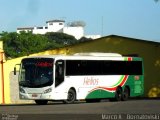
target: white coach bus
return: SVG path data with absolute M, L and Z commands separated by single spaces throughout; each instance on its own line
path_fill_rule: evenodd
M 123 100 L 124 101 L 130 97 L 134 97 L 143 95 L 144 89 L 143 63 L 142 58 L 136 57 L 126 57 L 119 54 L 113 53 L 81 53 L 70 56 L 64 55 L 54 55 L 30 57 L 22 59 L 20 66 L 19 75 L 19 91 L 20 99 L 27 100 L 35 100 L 36 104 L 46 104 L 50 101 L 55 100 L 60 100 L 66 103 L 72 103 L 78 100 L 85 100 L 88 102 L 93 102 L 108 98 L 112 100 L 113 99 L 117 101 Z M 16 67 L 14 70 L 14 74 L 16 74 Z

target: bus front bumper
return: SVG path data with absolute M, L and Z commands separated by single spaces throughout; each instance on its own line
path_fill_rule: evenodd
M 42 100 L 40 99 L 47 100 L 53 100 L 54 99 L 53 94 L 47 93 L 46 94 L 42 93 L 29 93 L 31 94 L 24 93 L 20 93 L 19 95 L 20 99 L 27 100 L 36 100 L 38 99 Z

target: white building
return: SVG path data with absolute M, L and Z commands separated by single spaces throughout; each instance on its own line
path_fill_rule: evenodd
M 84 32 L 84 26 L 78 25 L 80 26 L 65 26 L 65 21 L 63 20 L 50 20 L 52 21 L 48 21 L 46 22 L 47 26 L 39 27 L 31 27 L 17 28 L 17 33 L 20 33 L 20 31 L 24 31 L 28 32 L 30 31 L 34 34 L 44 34 L 48 32 L 60 32 L 74 36 L 76 39 L 80 39 L 81 37 L 85 37 Z M 95 37 L 96 35 L 93 35 L 93 38 L 92 37 L 92 35 L 91 35 L 88 37 L 94 39 L 101 37 L 98 34 L 97 37 Z
M 101 37 L 101 35 L 85 35 L 85 38 L 88 38 L 97 39 Z
M 63 32 L 70 35 L 75 36 L 76 39 L 79 39 L 84 36 L 84 28 L 80 26 L 76 27 L 65 27 L 63 28 Z

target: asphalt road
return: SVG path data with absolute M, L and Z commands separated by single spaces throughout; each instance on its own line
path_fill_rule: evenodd
M 25 104 L 11 105 L 0 105 L 0 115 L 1 113 L 0 119 L 5 120 L 9 120 L 13 119 L 18 120 L 27 120 L 32 119 L 37 120 L 47 120 L 60 119 L 75 120 L 88 119 L 86 120 L 98 119 L 102 120 L 103 119 L 139 119 L 142 117 L 146 117 L 146 120 L 150 118 L 160 120 L 160 99 L 142 99 L 140 100 L 132 100 L 121 102 L 116 102 L 102 101 L 98 103 L 93 103 L 77 102 L 74 104 L 63 104 L 60 102 L 49 103 L 48 105 Z M 11 118 L 9 119 L 6 118 Z

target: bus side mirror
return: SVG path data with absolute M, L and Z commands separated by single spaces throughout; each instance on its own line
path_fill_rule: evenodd
M 16 67 L 14 67 L 14 75 L 16 75 Z
M 16 66 L 19 65 L 20 67 L 20 64 L 16 64 L 14 68 L 14 75 L 16 75 Z

